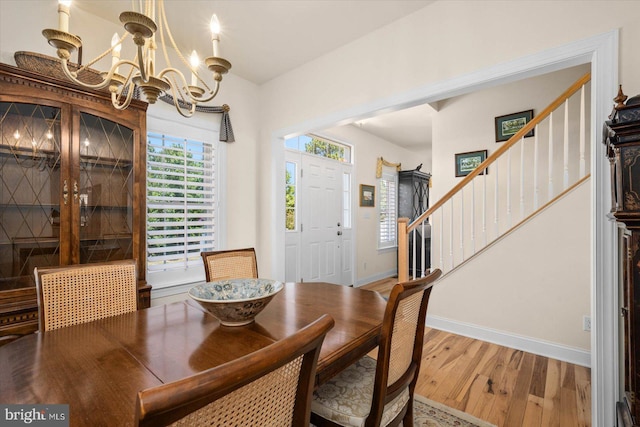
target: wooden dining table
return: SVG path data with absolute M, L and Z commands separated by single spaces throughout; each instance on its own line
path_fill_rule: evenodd
M 284 288 L 256 318 L 254 323 L 237 327 L 224 326 L 192 299 L 137 311 L 83 324 L 25 336 L 0 348 L 0 404 L 69 404 L 70 426 L 125 426 L 134 424 L 136 395 L 139 390 L 180 379 L 248 354 L 292 334 L 324 314 L 332 315 L 336 325 L 328 332 L 322 346 L 317 366 L 316 385 L 321 384 L 376 347 L 378 342 L 386 301 L 376 292 L 326 283 L 286 283 Z

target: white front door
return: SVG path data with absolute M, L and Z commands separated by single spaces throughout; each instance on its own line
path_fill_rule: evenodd
M 296 211 L 297 225 L 294 230 L 287 231 L 286 244 L 286 281 L 325 282 L 348 285 L 353 284 L 353 255 L 350 196 L 351 192 L 351 166 L 332 160 L 307 154 L 287 153 L 287 162 L 296 163 L 296 174 Z M 342 218 L 347 217 L 346 227 Z

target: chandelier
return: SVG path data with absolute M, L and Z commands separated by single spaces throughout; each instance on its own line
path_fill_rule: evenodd
M 168 25 L 163 0 L 143 0 L 140 11 L 125 11 L 120 14 L 120 20 L 126 31 L 121 38 L 116 32 L 111 41 L 111 47 L 96 58 L 86 64 L 73 69 L 68 65 L 71 54 L 77 50 L 81 52 L 82 42 L 79 36 L 69 33 L 70 0 L 58 0 L 58 29 L 46 29 L 42 31 L 49 44 L 56 48 L 64 74 L 75 83 L 87 88 L 99 90 L 108 87 L 113 105 L 118 110 L 126 109 L 137 91 L 142 92 L 148 103 L 153 104 L 162 95 L 170 95 L 178 112 L 185 117 L 193 116 L 197 104 L 211 101 L 218 93 L 223 74 L 227 73 L 231 67 L 230 61 L 219 57 L 220 25 L 215 13 L 211 19 L 210 24 L 213 55 L 204 60 L 207 67 L 213 74 L 213 87 L 208 86 L 198 73 L 199 61 L 197 54 L 193 50 L 189 62 L 178 50 Z M 89 83 L 78 80 L 78 74 L 110 54 L 112 59 L 109 71 L 100 72 L 101 83 Z M 191 72 L 190 85 L 180 70 L 171 66 L 165 36 L 182 62 Z M 120 59 L 122 44 L 130 34 L 138 51 L 133 60 Z M 156 73 L 156 37 L 159 33 L 166 68 Z M 158 17 L 158 26 L 155 21 L 156 12 Z

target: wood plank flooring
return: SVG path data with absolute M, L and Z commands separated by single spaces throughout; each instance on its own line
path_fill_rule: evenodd
M 434 329 L 426 328 L 422 364 L 415 393 L 463 411 L 501 427 L 591 427 L 591 390 L 590 369 L 565 362 Z M 363 286 L 364 289 L 372 289 L 386 296 L 397 279 L 391 278 Z

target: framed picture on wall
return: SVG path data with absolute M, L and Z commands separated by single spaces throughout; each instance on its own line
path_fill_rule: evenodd
M 375 186 L 362 184 L 360 186 L 360 207 L 375 207 Z
M 495 130 L 496 142 L 500 142 L 508 140 L 528 123 L 533 119 L 533 109 L 520 112 L 501 116 L 495 118 Z M 534 136 L 534 129 L 527 133 L 524 137 Z
M 481 150 L 477 151 L 455 154 L 455 165 L 456 177 L 462 177 L 467 175 L 483 162 L 487 157 L 487 150 Z M 487 167 L 481 174 L 482 175 L 489 172 Z

